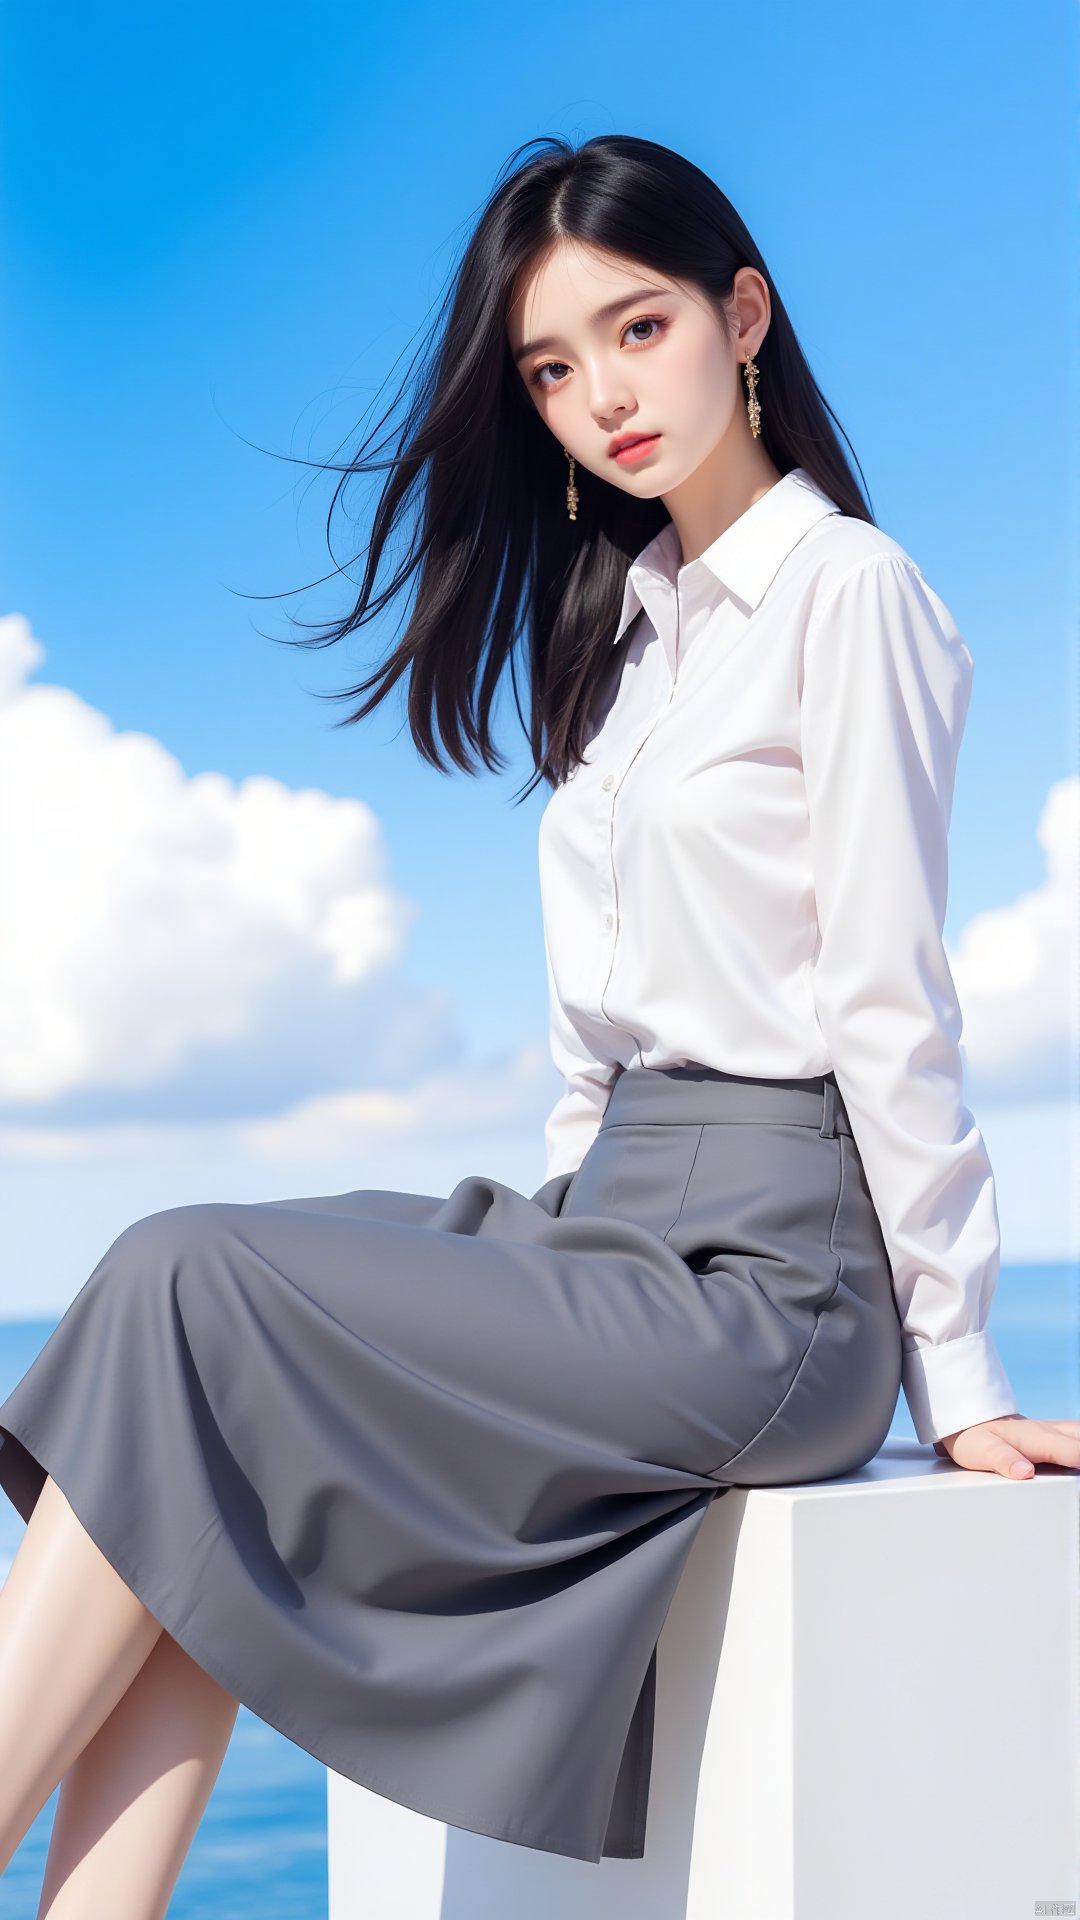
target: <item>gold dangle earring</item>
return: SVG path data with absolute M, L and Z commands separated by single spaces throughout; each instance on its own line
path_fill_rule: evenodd
M 749 392 L 747 406 L 751 429 L 752 437 L 757 438 L 760 434 L 761 408 L 756 396 L 756 389 L 759 376 L 759 371 L 752 357 L 748 355 L 743 367 Z
M 574 457 L 563 447 L 569 461 L 569 476 L 566 493 L 568 515 L 571 521 L 576 521 L 579 495 L 574 479 L 575 463 Z

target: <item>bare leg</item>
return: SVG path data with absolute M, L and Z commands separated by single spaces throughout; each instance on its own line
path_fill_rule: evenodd
M 54 1481 L 47 1476 L 0 1594 L 0 1875 L 65 1773 L 111 1714 L 164 1630 L 99 1551 Z
M 63 1777 L 37 1920 L 84 1920 L 85 1915 L 108 1914 L 111 1920 L 162 1920 L 227 1750 L 240 1703 L 197 1665 L 165 1631 L 109 1717 Z

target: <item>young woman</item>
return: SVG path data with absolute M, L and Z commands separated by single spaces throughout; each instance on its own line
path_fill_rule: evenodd
M 523 633 L 534 775 L 552 787 L 539 834 L 553 1057 L 566 1083 L 546 1126 L 546 1180 L 530 1197 L 477 1173 L 440 1198 L 395 1190 L 170 1208 L 132 1223 L 106 1252 L 0 1413 L 0 1482 L 29 1525 L 0 1599 L 0 1865 L 62 1779 L 42 1912 L 160 1915 L 209 1796 L 240 1700 L 337 1771 L 441 1821 L 583 1860 L 644 1854 L 657 1637 L 705 1511 L 725 1491 L 849 1473 L 879 1450 L 902 1384 L 918 1436 L 963 1467 L 1000 1473 L 1080 1460 L 1080 1425 L 1021 1417 L 986 1323 L 1000 1258 L 993 1172 L 963 1095 L 958 1004 L 942 944 L 948 817 L 973 663 L 945 604 L 865 508 L 764 260 L 724 194 L 677 153 L 621 135 L 515 155 L 468 243 L 428 374 L 392 457 L 355 610 L 317 643 L 349 633 L 387 602 L 374 583 L 389 538 L 419 493 L 418 534 L 388 593 L 419 576 L 408 628 L 350 719 L 362 718 L 408 670 L 411 733 L 428 760 L 493 764 L 490 704 Z

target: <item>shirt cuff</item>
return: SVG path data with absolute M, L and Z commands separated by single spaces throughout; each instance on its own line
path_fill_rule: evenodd
M 919 1442 L 927 1444 L 984 1421 L 1019 1412 L 1018 1404 L 991 1333 L 986 1329 L 936 1344 L 926 1344 L 902 1350 L 902 1389 Z

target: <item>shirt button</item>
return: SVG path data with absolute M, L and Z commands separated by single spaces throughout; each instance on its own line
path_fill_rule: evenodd
M 615 783 L 615 776 L 610 773 L 602 779 L 601 785 L 603 790 L 610 790 Z
M 604 927 L 610 929 L 613 924 L 613 915 L 608 911 L 604 916 Z

